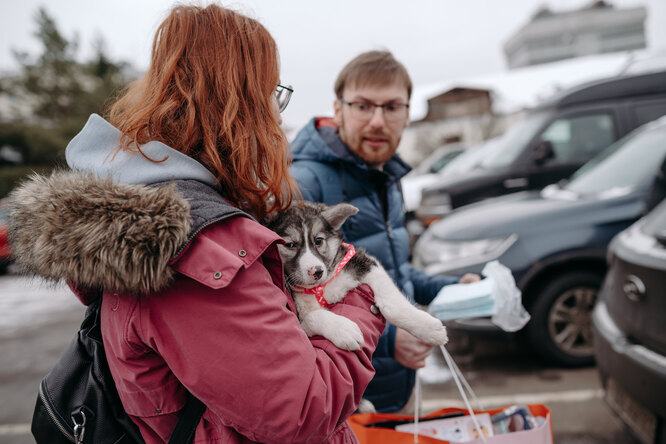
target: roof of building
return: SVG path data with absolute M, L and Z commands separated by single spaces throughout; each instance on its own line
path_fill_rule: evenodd
M 415 85 L 410 103 L 410 117 L 412 121 L 422 120 L 427 115 L 427 100 L 458 87 L 486 89 L 491 93 L 493 100 L 493 112 L 497 114 L 511 114 L 529 108 L 533 108 L 561 91 L 586 82 L 624 74 L 655 71 L 666 69 L 666 51 L 651 54 L 647 51 L 633 51 L 589 56 L 504 71 L 499 73 L 448 79 L 440 82 L 423 85 Z

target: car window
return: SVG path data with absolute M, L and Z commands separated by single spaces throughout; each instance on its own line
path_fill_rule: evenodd
M 429 171 L 431 173 L 437 173 L 441 170 L 455 158 L 463 152 L 459 150 L 454 150 L 445 154 L 439 158 L 430 166 Z
M 666 114 L 666 101 L 663 102 L 638 105 L 634 107 L 634 111 L 638 124 L 638 126 L 656 119 Z
M 461 154 L 452 160 L 437 174 L 448 177 L 466 172 L 476 167 L 485 156 L 489 155 L 492 150 L 496 149 L 497 143 L 497 138 L 493 138 L 488 140 L 477 146 L 473 146 L 467 149 Z
M 666 126 L 662 125 L 634 132 L 619 141 L 580 168 L 571 178 L 564 188 L 580 195 L 595 194 L 616 190 L 632 189 L 652 181 L 660 164 L 666 155 Z
M 550 142 L 554 152 L 554 158 L 549 162 L 562 163 L 578 163 L 587 161 L 605 148 L 612 144 L 615 138 L 615 129 L 612 116 L 607 113 L 570 116 L 558 119 L 551 123 L 542 133 L 541 140 Z
M 490 169 L 494 169 L 506 166 L 512 163 L 523 151 L 525 147 L 543 125 L 549 116 L 548 112 L 536 112 L 525 119 L 514 125 L 505 133 L 496 140 L 496 144 L 491 151 L 484 156 L 479 165 L 481 168 Z

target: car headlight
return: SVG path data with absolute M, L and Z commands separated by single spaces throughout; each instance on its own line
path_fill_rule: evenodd
M 434 236 L 421 237 L 415 250 L 418 266 L 430 274 L 439 274 L 447 271 L 485 263 L 498 258 L 512 246 L 518 238 L 515 233 L 508 236 L 465 241 L 456 241 L 445 239 L 439 239 Z

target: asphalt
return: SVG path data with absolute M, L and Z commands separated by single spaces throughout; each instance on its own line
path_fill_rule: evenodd
M 562 369 L 545 366 L 523 348 L 512 342 L 484 339 L 470 339 L 450 333 L 454 340 L 449 348 L 462 371 L 478 396 L 487 408 L 515 403 L 542 403 L 551 410 L 555 443 L 578 444 L 638 444 L 603 401 L 603 393 L 595 368 Z M 77 330 L 84 313 L 84 307 L 73 304 L 64 309 L 57 309 L 33 318 L 27 316 L 18 327 L 0 331 L 0 444 L 20 444 L 35 443 L 28 430 L 40 380 L 46 374 Z M 462 405 L 456 386 L 451 380 L 433 384 L 423 384 L 423 405 L 430 411 L 443 407 Z M 3 285 L 7 280 L 0 276 L 0 300 L 9 293 Z

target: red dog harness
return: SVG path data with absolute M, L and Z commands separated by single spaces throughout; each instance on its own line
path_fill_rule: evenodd
M 318 286 L 310 288 L 306 288 L 301 286 L 293 286 L 299 293 L 310 294 L 314 294 L 317 300 L 321 306 L 326 308 L 330 305 L 325 299 L 323 294 L 325 286 L 329 284 L 340 272 L 349 261 L 355 254 L 355 250 L 353 245 L 345 243 L 341 244 L 349 250 L 336 268 L 332 276 L 324 283 Z

